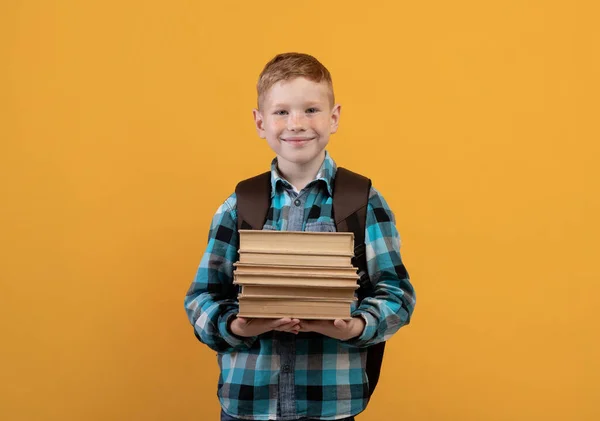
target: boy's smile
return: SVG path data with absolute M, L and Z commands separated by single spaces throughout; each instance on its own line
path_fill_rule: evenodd
M 254 110 L 254 117 L 257 130 L 260 137 L 265 139 L 278 158 L 278 165 L 283 172 L 294 172 L 300 169 L 319 167 L 324 158 L 324 151 L 329 141 L 329 136 L 337 131 L 341 106 L 331 104 L 331 92 L 328 84 L 314 82 L 302 77 L 278 82 L 269 89 L 260 105 L 260 110 Z
M 310 138 L 300 137 L 289 137 L 287 138 L 282 138 L 282 140 L 292 145 L 297 146 L 302 146 L 306 144 L 310 141 L 314 139 L 315 138 L 309 137 Z

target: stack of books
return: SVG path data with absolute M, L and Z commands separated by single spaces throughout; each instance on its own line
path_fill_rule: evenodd
M 239 316 L 250 318 L 279 318 L 284 317 L 327 320 L 339 319 L 350 319 L 351 304 L 355 299 L 358 277 L 357 270 L 351 263 L 354 250 L 354 234 L 345 232 L 309 232 L 254 230 L 240 230 L 239 261 L 235 263 L 234 282 L 241 288 L 238 296 L 240 308 Z

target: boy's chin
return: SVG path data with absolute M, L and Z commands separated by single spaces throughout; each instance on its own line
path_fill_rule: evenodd
M 290 164 L 298 166 L 306 166 L 315 163 L 321 164 L 325 154 L 324 150 L 322 150 L 317 153 L 313 153 L 307 154 L 308 153 L 277 154 L 278 160 L 282 160 Z

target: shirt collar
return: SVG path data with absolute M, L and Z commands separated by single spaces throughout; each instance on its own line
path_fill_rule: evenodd
M 312 183 L 317 180 L 320 180 L 324 182 L 327 188 L 329 195 L 332 195 L 332 184 L 337 168 L 336 164 L 327 151 L 325 151 L 325 158 L 315 178 Z M 271 197 L 273 197 L 276 191 L 277 184 L 280 183 L 287 189 L 293 189 L 292 185 L 280 174 L 277 165 L 277 158 L 274 158 L 271 164 Z

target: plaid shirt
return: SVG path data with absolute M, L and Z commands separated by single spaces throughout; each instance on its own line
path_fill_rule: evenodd
M 402 326 L 409 323 L 415 304 L 415 294 L 400 256 L 400 239 L 395 224 L 394 215 L 381 195 L 372 187 L 368 203 L 365 239 L 368 274 L 375 287 L 375 293 L 352 306 L 352 316 L 362 316 L 366 323 L 363 334 L 345 342 L 314 333 L 269 332 L 256 337 L 244 338 L 232 334 L 228 329 L 228 321 L 238 313 L 237 286 L 232 284 L 234 264 L 238 259 L 238 244 L 236 198 L 234 193 L 219 207 L 212 221 L 207 247 L 185 299 L 186 312 L 198 339 L 216 351 L 220 370 L 218 395 L 223 410 L 234 417 L 251 420 L 293 420 L 304 417 L 328 420 L 345 418 L 363 411 L 368 403 L 368 380 L 365 373 L 366 347 L 388 339 Z M 337 166 L 327 153 L 315 180 L 298 192 L 278 174 L 276 158 L 271 165 L 271 206 L 263 229 L 280 230 L 334 232 L 335 226 L 332 217 L 332 183 Z

